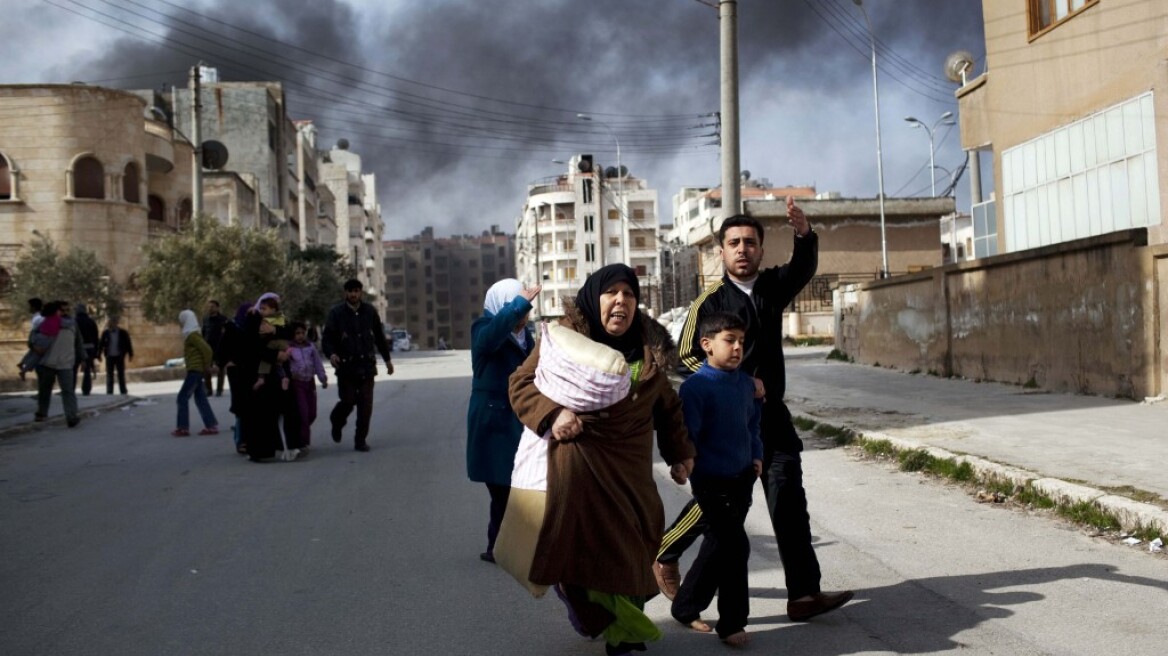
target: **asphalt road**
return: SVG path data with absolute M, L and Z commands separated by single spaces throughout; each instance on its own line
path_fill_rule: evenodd
M 378 383 L 371 453 L 353 452 L 350 427 L 341 446 L 327 439 L 327 412 L 335 399 L 334 388 L 322 392 L 312 454 L 302 462 L 253 464 L 234 454 L 229 436 L 172 438 L 175 383 L 136 386 L 135 394 L 153 394 L 149 402 L 87 420 L 76 431 L 55 426 L 0 441 L 0 655 L 313 654 L 603 654 L 603 645 L 576 637 L 555 598 L 533 599 L 502 572 L 476 558 L 485 545 L 486 489 L 465 479 L 464 428 L 470 362 L 466 351 L 398 356 L 397 374 Z M 750 517 L 753 652 L 815 655 L 912 653 L 1035 654 L 1160 654 L 1167 636 L 1168 572 L 1163 559 L 1096 539 L 1050 519 L 975 503 L 964 491 L 862 460 L 846 449 L 812 450 L 804 454 L 807 484 L 825 588 L 855 588 L 858 598 L 844 609 L 803 625 L 787 621 L 781 568 L 759 494 Z M 725 652 L 716 639 L 688 632 L 669 618 L 667 602 L 659 596 L 646 607 L 667 634 L 650 652 L 687 655 Z M 656 471 L 668 514 L 680 508 L 688 493 L 672 484 L 660 462 Z M 231 425 L 225 398 L 212 400 L 223 426 Z

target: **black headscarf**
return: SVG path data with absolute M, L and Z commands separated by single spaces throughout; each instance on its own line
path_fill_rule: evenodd
M 638 307 L 640 298 L 639 283 L 635 271 L 626 265 L 618 263 L 605 266 L 591 274 L 585 281 L 576 298 L 576 305 L 588 323 L 591 339 L 608 346 L 622 353 L 628 363 L 644 358 L 642 329 Z M 625 282 L 630 286 L 637 301 L 634 308 L 629 329 L 620 337 L 609 334 L 602 325 L 600 310 L 600 295 L 620 282 Z

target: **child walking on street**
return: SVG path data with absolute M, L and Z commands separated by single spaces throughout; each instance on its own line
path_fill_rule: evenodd
M 751 546 L 743 524 L 751 504 L 753 486 L 762 469 L 763 446 L 760 433 L 761 401 L 755 399 L 755 387 L 751 377 L 737 370 L 742 360 L 746 326 L 735 314 L 713 313 L 702 321 L 700 343 L 707 357 L 702 366 L 682 384 L 679 389 L 686 425 L 697 452 L 690 480 L 695 498 L 709 522 L 701 547 L 672 604 L 671 612 L 674 618 L 698 632 L 708 633 L 712 628 L 699 617 L 717 594 L 719 619 L 715 627 L 718 635 L 728 646 L 741 647 L 749 642 L 745 629 L 749 613 L 748 561 Z
M 204 426 L 199 435 L 214 435 L 219 433 L 217 419 L 209 403 L 204 382 L 204 372 L 214 369 L 212 350 L 201 334 L 200 322 L 192 310 L 182 310 L 179 316 L 179 322 L 182 327 L 184 358 L 186 375 L 177 397 L 177 428 L 170 434 L 175 437 L 189 436 L 189 403 L 192 393 Z
M 314 344 L 308 340 L 306 325 L 296 321 L 292 326 L 294 338 L 289 350 L 289 359 L 291 384 L 300 420 L 299 427 L 302 447 L 302 451 L 309 447 L 311 434 L 311 428 L 317 416 L 317 403 L 314 377 L 320 381 L 323 389 L 328 389 L 328 380 L 322 359 Z

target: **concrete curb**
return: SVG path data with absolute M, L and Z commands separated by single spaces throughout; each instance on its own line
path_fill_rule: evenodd
M 62 415 L 54 415 L 41 422 L 31 420 L 0 428 L 0 438 L 32 432 L 44 427 L 66 425 L 66 418 Z M 127 396 L 112 402 L 80 409 L 78 413 L 81 418 L 90 418 L 109 411 L 114 410 L 130 405 L 141 400 L 139 397 Z
M 972 467 L 978 477 L 993 477 L 1006 480 L 1018 486 L 1029 486 L 1057 501 L 1069 503 L 1087 502 L 1092 503 L 1115 516 L 1122 524 L 1122 530 L 1132 530 L 1139 527 L 1155 529 L 1162 535 L 1168 535 L 1168 511 L 1155 506 L 1092 487 L 1065 481 L 1020 468 L 989 461 L 979 457 L 956 453 L 910 439 L 889 435 L 875 431 L 858 431 L 849 427 L 832 424 L 807 415 L 797 415 L 807 420 L 843 431 L 861 440 L 885 440 L 898 450 L 921 450 L 938 459 L 952 459 L 959 463 L 966 462 Z

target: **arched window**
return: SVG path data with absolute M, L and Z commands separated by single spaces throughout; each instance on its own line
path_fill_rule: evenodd
M 178 225 L 180 228 L 189 224 L 192 217 L 192 202 L 190 198 L 185 198 L 180 201 L 178 217 Z
M 140 203 L 140 192 L 138 168 L 135 162 L 130 162 L 126 164 L 123 174 L 123 199 L 127 202 L 136 204 Z
M 0 152 L 0 200 L 11 200 L 13 196 L 12 171 L 6 156 Z
M 148 195 L 148 205 L 149 209 L 148 216 L 148 220 L 155 221 L 164 222 L 166 217 L 165 213 L 166 209 L 164 200 L 160 197 L 156 195 Z
M 104 199 L 104 171 L 100 162 L 92 156 L 83 156 L 76 161 L 73 172 L 74 190 L 74 198 L 81 198 Z

